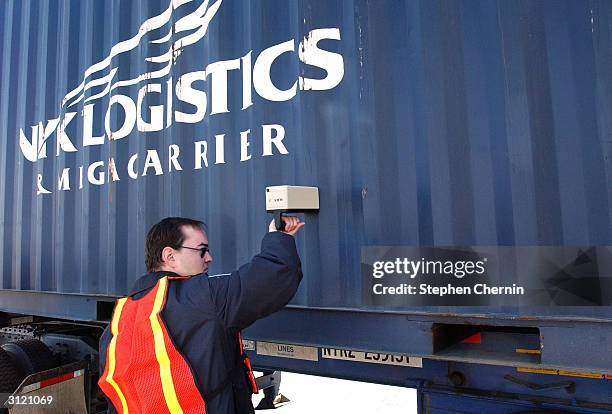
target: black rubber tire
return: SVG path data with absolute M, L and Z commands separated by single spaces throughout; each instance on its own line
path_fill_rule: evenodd
M 7 352 L 0 348 L 0 393 L 13 393 L 25 377 L 25 376 L 13 359 Z
M 57 366 L 56 358 L 50 350 L 42 341 L 35 339 L 26 339 L 8 343 L 1 347 L 12 356 L 14 360 L 18 362 L 23 373 L 27 376 L 37 372 L 48 370 Z

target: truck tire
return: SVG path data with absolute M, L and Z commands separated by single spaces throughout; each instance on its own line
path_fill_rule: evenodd
M 8 353 L 1 348 L 0 349 L 0 393 L 12 393 L 18 386 L 25 377 L 19 368 Z
M 47 370 L 53 368 L 57 365 L 55 357 L 46 345 L 42 341 L 35 339 L 27 339 L 5 344 L 1 346 L 5 351 L 11 354 L 18 363 L 25 376 L 38 372 Z
M 25 376 L 9 354 L 0 347 L 0 394 L 9 394 L 15 391 Z M 8 410 L 2 406 L 7 398 L 0 398 L 0 414 L 8 414 Z

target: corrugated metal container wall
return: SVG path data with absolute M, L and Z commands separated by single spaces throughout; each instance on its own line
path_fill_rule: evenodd
M 612 161 L 612 2 L 606 1 L 229 1 L 92 1 L 7 1 L 0 6 L 1 41 L 0 150 L 0 261 L 2 288 L 96 295 L 122 295 L 143 271 L 143 239 L 148 227 L 166 215 L 187 216 L 206 220 L 214 259 L 210 273 L 232 270 L 256 252 L 270 216 L 265 215 L 264 187 L 278 184 L 312 185 L 320 187 L 321 213 L 306 217 L 307 228 L 297 237 L 305 278 L 293 304 L 315 307 L 361 308 L 360 248 L 369 245 L 611 245 Z M 213 114 L 223 87 L 207 80 L 194 82 L 193 88 L 207 92 L 206 118 L 196 123 L 180 122 L 168 107 L 194 115 L 196 108 L 177 96 L 187 88 L 176 80 L 185 73 L 205 70 L 210 63 L 238 59 L 251 53 L 251 66 L 266 48 L 293 40 L 293 49 L 277 58 L 269 74 L 278 90 L 289 90 L 300 75 L 320 80 L 330 73 L 300 62 L 301 41 L 311 30 L 339 28 L 340 39 L 322 39 L 319 48 L 342 56 L 344 72 L 341 82 L 329 90 L 302 90 L 275 103 L 252 90 L 246 58 L 227 72 L 228 110 Z M 116 133 L 126 121 L 114 97 L 124 95 L 136 103 L 142 86 L 157 83 L 162 90 L 149 89 L 141 110 L 145 122 L 150 118 L 149 107 L 163 106 L 163 128 L 156 132 L 139 132 L 137 126 L 123 138 L 84 147 L 87 125 L 93 125 L 93 137 L 105 135 L 105 113 L 109 106 L 108 127 Z M 207 5 L 209 12 L 220 5 L 199 41 L 174 51 L 170 66 L 149 59 L 166 53 L 174 40 L 197 33 L 197 26 L 183 32 L 170 26 Z M 26 160 L 20 144 L 20 129 L 27 143 L 53 118 L 68 119 L 72 111 L 75 117 L 48 138 L 45 158 Z M 272 155 L 264 156 L 264 125 L 283 125 L 287 155 L 272 145 Z M 196 170 L 194 141 L 208 141 L 208 165 Z M 72 106 L 61 101 L 82 82 L 93 82 L 81 101 Z M 168 21 L 154 30 L 138 31 L 147 19 L 164 15 Z M 248 131 L 250 159 L 241 161 L 241 131 Z M 153 158 L 145 165 L 148 150 L 158 150 L 163 174 L 156 175 Z M 215 135 L 225 134 L 224 163 L 218 158 Z M 179 145 L 181 172 L 170 161 L 172 143 Z M 589 312 L 610 318 L 610 309 L 575 309 L 567 312 Z M 122 41 L 137 39 L 124 53 L 112 55 Z M 137 179 L 130 178 L 128 162 L 134 153 Z M 103 185 L 91 184 L 101 171 L 107 173 Z M 97 62 L 109 63 L 100 70 L 85 72 Z M 88 168 L 97 161 L 105 162 L 88 177 Z M 165 76 L 150 75 L 164 66 L 170 70 Z M 108 175 L 110 157 L 118 170 Z M 84 110 L 93 102 L 93 119 Z M 252 92 L 252 106 L 248 106 L 247 89 Z

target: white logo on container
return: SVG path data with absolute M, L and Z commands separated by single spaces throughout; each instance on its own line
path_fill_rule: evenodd
M 55 133 L 55 156 L 78 151 L 75 140 L 68 135 L 67 127 L 78 114 L 82 117 L 82 148 L 103 145 L 110 140 L 119 140 L 129 136 L 135 128 L 140 132 L 154 132 L 168 128 L 174 123 L 192 124 L 202 122 L 206 116 L 230 112 L 228 94 L 229 71 L 237 71 L 242 77 L 242 112 L 253 105 L 252 90 L 264 100 L 278 102 L 289 101 L 300 91 L 318 91 L 334 89 L 344 77 L 344 62 L 341 54 L 320 48 L 317 44 L 323 39 L 340 41 L 340 30 L 336 28 L 323 28 L 310 30 L 297 46 L 294 38 L 268 47 L 253 57 L 252 49 L 240 58 L 210 62 L 200 70 L 180 74 L 176 80 L 172 67 L 177 64 L 179 57 L 204 37 L 212 20 L 219 10 L 223 0 L 206 0 L 189 11 L 186 5 L 195 0 L 171 0 L 167 8 L 160 14 L 144 21 L 135 35 L 112 46 L 104 59 L 90 66 L 84 71 L 81 83 L 65 95 L 61 103 L 61 114 L 57 117 L 31 126 L 31 134 L 29 140 L 21 127 L 19 131 L 20 148 L 25 158 L 33 163 L 47 157 L 47 148 L 50 137 Z M 57 174 L 54 187 L 62 191 L 71 190 L 71 182 L 77 181 L 82 189 L 84 181 L 94 186 L 120 180 L 119 170 L 113 157 L 86 165 L 65 168 Z M 279 89 L 271 78 L 271 67 L 278 58 L 286 54 L 292 54 L 301 65 L 319 68 L 319 73 L 325 73 L 324 78 L 308 78 L 300 68 L 295 75 L 295 82 L 286 89 Z M 285 130 L 282 124 L 261 125 L 262 156 L 289 153 L 284 143 Z M 161 176 L 164 172 L 157 150 L 147 150 L 143 168 L 138 171 L 138 152 L 131 155 L 125 168 L 129 178 L 136 179 L 150 171 Z M 163 53 L 145 58 L 145 72 L 133 77 L 119 79 L 119 65 L 125 60 L 138 63 L 138 58 L 131 55 L 150 49 L 149 45 L 166 46 Z M 209 167 L 208 140 L 195 141 L 194 169 Z M 240 162 L 250 160 L 250 128 L 240 132 Z M 169 146 L 168 172 L 181 170 L 179 145 L 173 144 Z M 215 134 L 215 165 L 225 164 L 224 133 Z M 101 110 L 104 115 L 104 134 L 95 136 L 94 130 L 102 126 L 94 123 L 94 113 Z M 39 173 L 36 178 L 37 194 L 49 194 L 49 184 L 43 185 L 43 176 Z M 163 104 L 146 106 L 146 94 L 161 94 Z M 121 92 L 121 88 L 139 85 L 137 100 Z M 121 110 L 124 114 L 122 125 L 113 125 L 112 114 Z M 200 89 L 195 85 L 198 81 L 210 84 L 210 91 Z M 171 24 L 177 10 L 186 15 Z M 77 104 L 82 104 L 82 110 L 76 110 Z M 104 108 L 99 102 L 108 102 Z M 103 172 L 108 168 L 108 176 Z

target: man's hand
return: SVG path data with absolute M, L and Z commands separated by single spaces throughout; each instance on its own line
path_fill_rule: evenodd
M 299 218 L 291 216 L 283 216 L 282 219 L 285 224 L 285 228 L 283 232 L 293 236 L 306 224 L 303 222 L 301 222 Z M 276 232 L 275 220 L 271 220 L 269 227 L 269 232 Z

